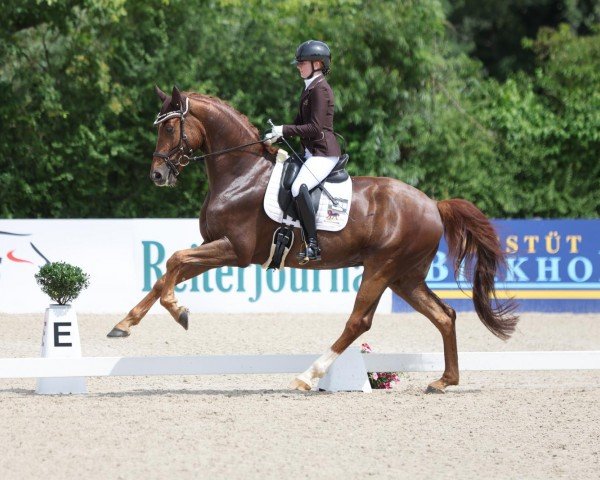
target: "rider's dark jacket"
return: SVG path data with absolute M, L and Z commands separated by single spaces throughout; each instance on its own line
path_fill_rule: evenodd
M 303 147 L 316 156 L 341 156 L 341 151 L 333 129 L 334 105 L 334 93 L 323 75 L 313 81 L 302 93 L 300 100 L 299 111 L 294 121 L 294 125 L 283 125 L 283 135 L 286 137 L 299 136 Z

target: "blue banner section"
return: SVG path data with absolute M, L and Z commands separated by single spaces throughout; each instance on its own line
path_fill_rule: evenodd
M 503 250 L 507 253 L 507 270 L 498 273 L 496 285 L 499 298 L 514 298 L 522 311 L 543 311 L 600 312 L 600 220 L 494 220 L 494 224 L 497 230 Z M 474 310 L 470 299 L 471 287 L 460 271 L 455 281 L 452 262 L 448 257 L 447 243 L 443 240 L 427 277 L 428 286 L 441 298 L 457 310 Z M 403 301 L 394 294 L 392 307 L 394 312 L 413 310 Z

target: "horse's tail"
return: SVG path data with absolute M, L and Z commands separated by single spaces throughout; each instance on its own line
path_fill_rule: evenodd
M 505 255 L 501 248 L 495 229 L 487 217 L 474 204 L 462 199 L 442 200 L 437 204 L 445 230 L 445 235 L 450 255 L 454 260 L 455 279 L 459 269 L 463 264 L 468 279 L 472 278 L 473 288 L 473 300 L 476 312 L 483 323 L 493 334 L 504 340 L 508 339 L 514 331 L 519 319 L 514 313 L 517 304 L 510 300 L 501 305 L 496 296 L 494 277 L 499 268 L 505 265 Z M 476 258 L 474 271 L 472 266 Z

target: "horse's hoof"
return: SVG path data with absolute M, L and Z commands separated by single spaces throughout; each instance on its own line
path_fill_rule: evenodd
M 425 393 L 428 394 L 445 394 L 445 390 L 444 388 L 431 385 L 429 385 L 426 390 Z
M 177 322 L 186 330 L 188 330 L 189 322 L 188 323 L 189 310 L 184 308 L 180 313 Z
M 128 331 L 122 330 L 116 327 L 114 327 L 107 335 L 107 337 L 112 338 L 122 338 L 127 337 L 131 334 Z
M 291 383 L 289 387 L 290 389 L 302 391 L 310 391 L 312 386 L 308 384 L 302 380 L 295 378 Z

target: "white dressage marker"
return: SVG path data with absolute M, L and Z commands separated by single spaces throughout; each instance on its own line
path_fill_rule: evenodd
M 44 323 L 41 354 L 42 358 L 69 358 L 72 363 L 76 363 L 81 357 L 81 346 L 77 319 L 74 308 L 67 305 L 53 305 L 46 309 Z M 40 377 L 37 382 L 36 393 L 41 394 L 87 394 L 86 381 L 84 376 L 79 377 Z

